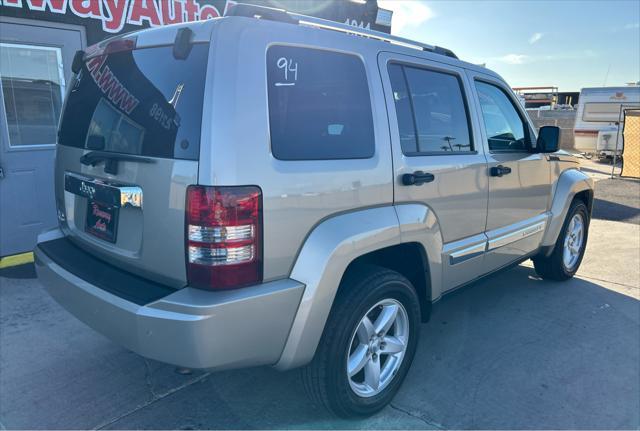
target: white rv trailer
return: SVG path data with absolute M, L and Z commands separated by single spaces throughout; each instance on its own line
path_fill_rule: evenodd
M 575 149 L 586 153 L 595 154 L 601 157 L 611 157 L 615 154 L 621 154 L 623 146 L 622 134 L 625 109 L 640 107 L 640 86 L 583 88 L 580 94 L 574 129 Z

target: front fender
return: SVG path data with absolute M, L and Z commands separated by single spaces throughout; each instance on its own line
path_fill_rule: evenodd
M 594 184 L 593 179 L 584 173 L 576 169 L 570 169 L 563 172 L 559 177 L 556 184 L 550 211 L 551 215 L 550 220 L 542 241 L 542 247 L 548 248 L 548 253 L 552 252 L 553 247 L 556 242 L 561 230 L 571 204 L 576 194 L 588 190 L 591 192 L 591 200 Z
M 282 354 L 275 367 L 282 370 L 293 368 L 307 363 L 313 358 L 343 274 L 348 266 L 355 258 L 372 251 L 400 243 L 400 230 L 394 206 L 385 206 L 339 215 L 328 219 L 316 226 L 305 242 L 294 265 L 290 278 L 300 281 L 306 286 L 295 318 Z

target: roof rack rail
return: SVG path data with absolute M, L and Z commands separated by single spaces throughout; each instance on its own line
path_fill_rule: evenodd
M 228 8 L 225 13 L 225 16 L 238 16 L 284 22 L 294 24 L 299 24 L 286 10 L 275 8 L 244 3 L 237 3 Z
M 356 27 L 320 18 L 293 13 L 282 9 L 243 3 L 236 4 L 227 10 L 226 16 L 241 16 L 268 20 L 319 28 L 370 38 L 406 47 L 434 53 L 457 59 L 458 57 L 449 49 L 423 43 L 395 36 L 378 31 Z

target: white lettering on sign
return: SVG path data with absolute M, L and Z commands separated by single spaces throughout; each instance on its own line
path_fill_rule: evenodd
M 207 4 L 202 5 L 195 0 L 0 0 L 0 7 L 26 8 L 30 10 L 60 14 L 70 13 L 78 17 L 96 19 L 102 21 L 102 28 L 105 32 L 116 33 L 121 32 L 125 24 L 140 26 L 147 24 L 152 27 L 185 22 L 204 20 L 221 16 L 219 12 L 215 6 Z
M 364 21 L 359 21 L 359 22 L 355 19 L 351 19 L 347 18 L 344 23 L 348 25 L 365 29 L 370 29 L 370 23 L 366 23 L 366 25 Z
M 298 76 L 298 64 L 297 62 L 294 64 L 292 59 L 288 59 L 284 57 L 282 57 L 277 60 L 276 65 L 278 68 L 283 70 L 284 74 L 284 82 L 277 82 L 273 85 L 277 86 L 294 86 Z

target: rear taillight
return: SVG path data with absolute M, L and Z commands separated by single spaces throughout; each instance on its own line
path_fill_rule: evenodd
M 187 190 L 186 239 L 187 271 L 189 285 L 200 288 L 213 289 L 223 289 L 239 287 L 262 281 L 262 201 L 261 190 L 256 186 L 218 187 L 191 185 Z

